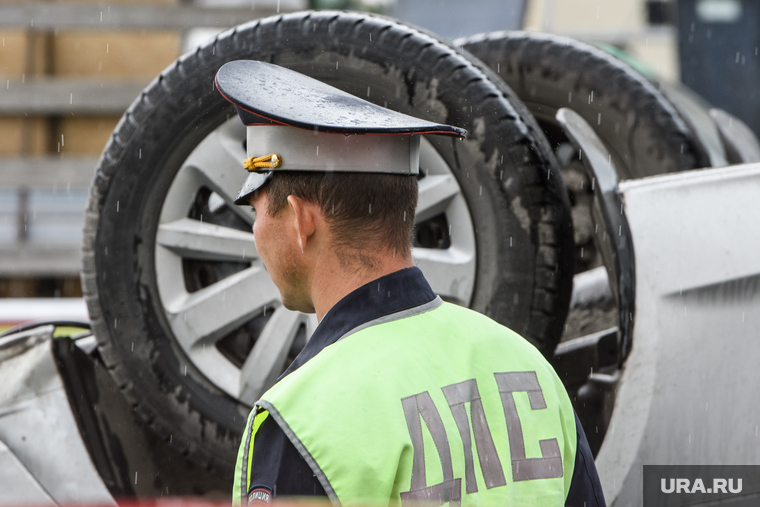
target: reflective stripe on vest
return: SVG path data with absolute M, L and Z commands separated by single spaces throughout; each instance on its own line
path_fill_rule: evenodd
M 553 369 L 533 346 L 512 331 L 471 310 L 444 303 L 427 312 L 399 314 L 353 332 L 328 347 L 270 389 L 258 403 L 258 410 L 273 417 L 313 470 L 333 503 L 370 505 L 419 501 L 472 505 L 564 505 L 572 476 L 577 442 L 573 409 L 563 386 Z M 260 424 L 258 416 L 249 420 L 235 480 L 248 486 L 253 437 Z M 245 498 L 241 487 L 236 495 Z
M 251 486 L 250 481 L 254 442 L 256 433 L 268 416 L 268 412 L 259 410 L 255 408 L 250 413 L 246 427 L 246 431 L 241 442 L 236 463 L 235 476 L 235 481 L 233 487 L 233 506 L 238 506 L 244 503 L 243 499 L 247 499 Z

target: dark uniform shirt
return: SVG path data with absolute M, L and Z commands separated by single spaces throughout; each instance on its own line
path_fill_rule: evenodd
M 436 296 L 418 268 L 412 267 L 387 275 L 362 286 L 341 299 L 323 318 L 305 347 L 280 378 L 294 371 L 351 330 L 379 318 L 431 302 Z M 251 487 L 264 486 L 271 490 L 275 495 L 326 496 L 324 489 L 309 466 L 274 420 L 269 416 L 259 429 L 255 437 L 252 460 Z M 591 452 L 581 425 L 576 415 L 577 447 L 574 470 L 566 505 L 584 507 L 605 506 L 601 487 Z

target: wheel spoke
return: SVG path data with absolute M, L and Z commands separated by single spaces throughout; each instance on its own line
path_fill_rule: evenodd
M 158 243 L 184 258 L 218 261 L 250 261 L 258 258 L 254 240 L 253 234 L 230 228 L 206 223 L 186 218 L 159 225 L 157 236 Z
M 455 179 L 452 175 L 430 175 L 419 180 L 419 192 L 418 203 L 416 213 L 416 221 L 419 223 L 435 216 L 443 212 L 449 203 L 460 191 L 459 187 Z
M 188 350 L 198 346 L 212 343 L 257 314 L 262 312 L 265 305 L 274 305 L 279 296 L 278 291 L 268 274 L 262 267 L 251 267 L 228 277 L 196 292 L 183 295 L 166 305 L 168 317 L 177 337 Z
M 280 306 L 274 312 L 259 336 L 250 354 L 246 359 L 241 371 L 240 400 L 252 405 L 264 391 L 273 385 L 282 371 L 288 353 L 300 328 L 306 321 L 306 316 L 298 312 L 294 312 Z
M 224 125 L 201 142 L 183 165 L 193 167 L 201 173 L 206 181 L 206 186 L 216 192 L 231 206 L 234 199 L 246 178 L 247 174 L 243 167 L 246 154 L 242 146 L 245 133 L 236 135 L 232 125 Z M 236 117 L 234 120 L 239 123 Z
M 474 280 L 475 260 L 473 256 L 454 248 L 444 250 L 420 248 L 414 248 L 413 253 L 415 263 L 423 272 L 434 292 L 449 301 L 464 305 L 468 304 L 469 296 L 472 291 L 472 285 Z

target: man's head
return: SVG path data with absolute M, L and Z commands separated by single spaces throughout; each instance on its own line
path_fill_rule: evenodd
M 317 264 L 328 265 L 336 258 L 340 271 L 335 277 L 355 276 L 361 278 L 366 274 L 380 270 L 388 260 L 411 263 L 412 232 L 418 191 L 417 177 L 387 174 L 282 172 L 273 175 L 267 184 L 251 196 L 251 203 L 258 213 L 254 231 L 259 252 L 281 294 L 287 308 L 309 311 L 309 283 Z
M 238 204 L 252 204 L 257 211 L 254 232 L 259 253 L 279 289 L 286 307 L 303 311 L 324 311 L 353 289 L 383 275 L 411 266 L 411 236 L 416 205 L 420 139 L 421 134 L 434 134 L 462 138 L 467 135 L 465 129 L 431 122 L 381 107 L 322 82 L 282 67 L 258 61 L 236 61 L 225 64 L 216 75 L 216 89 L 233 104 L 247 128 L 247 159 L 244 166 L 250 173 L 234 202 Z
M 288 195 L 293 195 L 317 205 L 330 226 L 335 249 L 349 261 L 353 251 L 386 251 L 405 258 L 411 254 L 412 229 L 418 194 L 417 177 L 388 174 L 283 172 L 273 176 L 266 188 L 269 196 L 268 213 L 276 216 L 287 204 Z

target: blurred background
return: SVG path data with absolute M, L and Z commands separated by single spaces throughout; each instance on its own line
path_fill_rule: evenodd
M 148 83 L 173 60 L 229 27 L 263 16 L 306 9 L 353 9 L 385 14 L 428 29 L 450 39 L 489 31 L 521 29 L 554 33 L 590 42 L 622 56 L 647 75 L 664 82 L 683 82 L 713 104 L 737 116 L 760 135 L 760 98 L 757 91 L 760 2 L 745 0 L 427 0 L 126 0 L 105 3 L 62 0 L 40 1 L 1 1 L 0 6 L 0 315 L 0 330 L 33 319 L 87 319 L 79 280 L 81 228 L 86 206 L 87 192 L 97 159 L 124 110 Z

